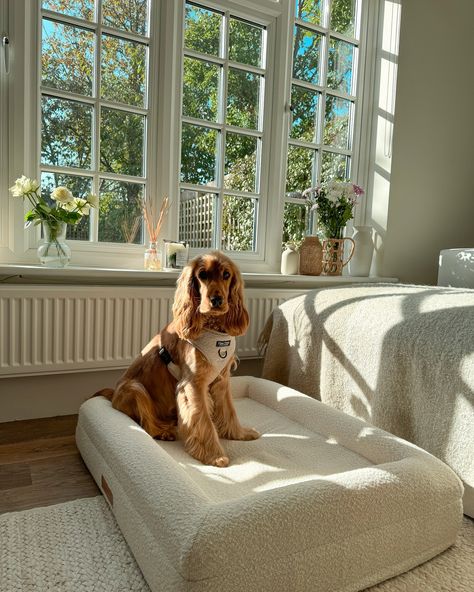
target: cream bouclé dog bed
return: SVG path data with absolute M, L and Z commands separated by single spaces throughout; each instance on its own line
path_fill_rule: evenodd
M 130 418 L 112 408 L 110 402 L 101 397 L 90 399 L 80 409 L 76 438 L 81 454 L 112 508 L 121 529 L 145 577 L 154 592 L 200 592 L 357 591 L 408 570 L 439 553 L 455 542 L 462 518 L 462 485 L 456 475 L 443 463 L 417 447 L 291 389 L 266 380 L 239 376 L 230 381 L 241 424 L 259 429 L 262 438 L 250 442 L 222 441 L 231 459 L 229 468 L 206 467 L 185 453 L 181 442 L 156 442 Z

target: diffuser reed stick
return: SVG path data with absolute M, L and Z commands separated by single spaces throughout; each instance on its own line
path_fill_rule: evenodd
M 150 201 L 146 201 L 143 207 L 143 213 L 149 236 L 151 242 L 157 242 L 163 223 L 170 207 L 170 200 L 166 195 L 161 205 L 158 217 L 156 215 L 156 209 L 154 203 L 150 203 Z

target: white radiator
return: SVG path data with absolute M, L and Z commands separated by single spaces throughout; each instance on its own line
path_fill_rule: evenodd
M 103 287 L 75 286 L 9 285 L 0 287 L 0 377 L 123 368 L 128 366 L 146 343 L 170 321 L 174 288 L 134 287 L 111 286 Z M 258 336 L 270 311 L 280 303 L 304 292 L 303 290 L 246 289 L 246 302 L 251 320 L 249 330 L 245 336 L 238 338 L 237 351 L 240 359 L 259 357 L 256 345 Z

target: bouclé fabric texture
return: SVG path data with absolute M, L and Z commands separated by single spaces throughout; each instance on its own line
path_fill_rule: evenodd
M 277 307 L 268 320 L 262 339 L 267 344 L 262 377 L 294 388 L 352 416 L 358 417 L 418 445 L 447 463 L 465 481 L 464 512 L 474 518 L 474 290 L 424 286 L 370 284 L 310 291 Z
M 98 396 L 81 406 L 76 438 L 80 450 L 98 485 L 107 482 L 112 511 L 152 591 L 157 592 L 274 592 L 279 589 L 300 592 L 320 591 L 354 592 L 401 573 L 435 556 L 455 542 L 462 520 L 462 484 L 450 468 L 417 447 L 287 387 L 266 380 L 241 376 L 230 381 L 240 421 L 259 430 L 262 437 L 252 442 L 221 441 L 232 462 L 227 468 L 206 467 L 186 454 L 181 442 L 156 442 L 129 417 L 113 409 L 108 401 Z

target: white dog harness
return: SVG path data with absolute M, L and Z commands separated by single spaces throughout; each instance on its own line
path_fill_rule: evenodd
M 213 374 L 211 382 L 217 377 L 232 358 L 235 352 L 235 337 L 224 333 L 208 329 L 203 331 L 197 339 L 186 339 L 189 343 L 203 354 L 213 369 Z M 167 366 L 169 371 L 177 380 L 181 380 L 181 372 L 180 367 L 173 363 L 167 351 L 168 356 L 165 360 L 165 354 L 162 355 L 160 349 L 160 355 Z

